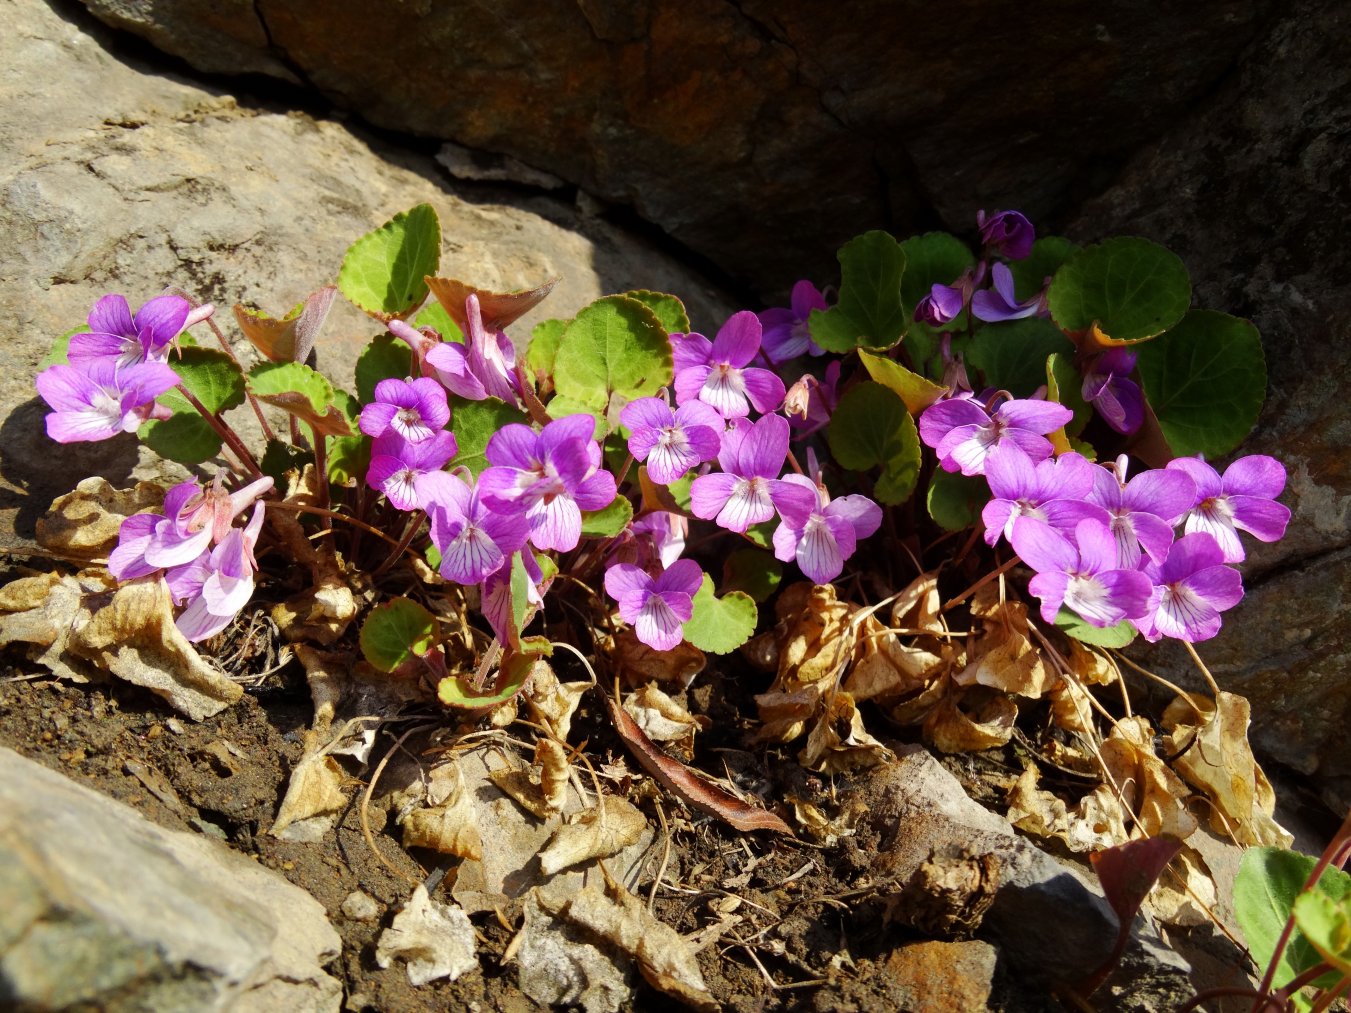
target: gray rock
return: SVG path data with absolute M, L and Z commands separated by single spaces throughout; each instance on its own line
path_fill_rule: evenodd
M 841 8 L 808 0 L 628 0 L 618 3 L 367 4 L 356 0 L 234 0 L 83 0 L 97 16 L 213 73 L 267 73 L 304 83 L 376 124 L 508 156 L 567 179 L 606 200 L 630 206 L 691 248 L 765 288 L 785 289 L 796 276 L 834 274 L 834 247 L 863 229 L 891 225 L 906 232 L 942 220 L 969 230 L 974 209 L 1015 202 L 1038 217 L 1090 186 L 1102 167 L 1130 152 L 1220 78 L 1275 4 L 1268 0 L 1210 0 L 1171 9 L 1125 1 L 1009 5 L 972 0 L 926 8 L 874 0 Z
M 336 1011 L 341 1004 L 341 984 L 322 969 L 339 952 L 341 943 L 317 900 L 272 872 L 202 836 L 163 830 L 132 810 L 6 749 L 0 749 L 0 1007 L 16 1010 L 95 1008 L 109 1011 L 182 1010 L 251 1013 Z
M 1184 259 L 1192 275 L 1197 304 L 1252 318 L 1263 333 L 1271 390 L 1256 432 L 1242 451 L 1270 453 L 1284 462 L 1291 477 L 1283 500 L 1294 509 L 1286 539 L 1272 547 L 1253 542 L 1245 575 L 1248 594 L 1218 637 L 1200 650 L 1221 685 L 1252 700 L 1254 745 L 1312 780 L 1334 813 L 1351 807 L 1351 754 L 1344 737 L 1351 718 L 1351 473 L 1346 448 L 1351 438 L 1351 401 L 1345 393 L 1351 358 L 1351 288 L 1347 283 L 1346 222 L 1351 213 L 1351 180 L 1344 155 L 1351 140 L 1351 67 L 1343 56 L 1351 40 L 1351 9 L 1332 0 L 1305 0 L 1289 7 L 1266 41 L 1245 56 L 1238 72 L 1204 105 L 1180 120 L 1129 163 L 1117 182 L 1079 215 L 1071 232 L 1084 239 L 1126 231 L 1164 242 Z M 1150 659 L 1171 678 L 1204 688 L 1184 651 L 1160 648 Z
M 557 275 L 561 280 L 548 300 L 510 330 L 521 337 L 541 318 L 567 317 L 599 295 L 641 287 L 681 295 L 699 329 L 716 328 L 734 308 L 716 289 L 645 242 L 600 220 L 584 218 L 563 199 L 516 197 L 516 205 L 470 201 L 457 194 L 430 157 L 412 156 L 383 147 L 334 122 L 241 105 L 227 93 L 188 84 L 110 55 L 99 38 L 111 34 L 95 24 L 97 37 L 34 0 L 2 4 L 7 27 L 0 50 L 0 148 L 11 153 L 0 170 L 0 226 L 6 237 L 5 269 L 0 274 L 0 332 L 7 353 L 0 388 L 0 544 L 14 544 L 13 530 L 31 539 L 35 519 L 83 476 L 100 473 L 119 486 L 152 468 L 130 436 L 94 444 L 55 445 L 43 433 L 44 406 L 31 386 L 39 362 L 58 336 L 82 324 L 93 303 L 108 291 L 123 292 L 135 306 L 173 283 L 218 305 L 227 333 L 234 333 L 228 308 L 238 300 L 278 313 L 335 278 L 345 249 L 354 239 L 400 211 L 425 200 L 438 210 L 445 239 L 442 272 L 490 289 L 526 287 Z M 318 341 L 319 364 L 349 390 L 355 356 L 380 328 L 340 298 Z M 230 416 L 247 425 L 246 408 Z
M 1072 984 L 1083 979 L 1104 961 L 1116 938 L 1118 921 L 1096 882 L 1078 868 L 1062 862 L 1016 834 L 1007 822 L 967 796 L 959 781 L 922 747 L 898 750 L 898 762 L 878 776 L 883 778 L 870 819 L 891 836 L 884 838 L 874 870 L 904 882 L 933 852 L 957 844 L 969 855 L 993 855 L 998 863 L 999 888 L 983 923 L 980 935 L 990 937 L 1021 982 Z M 1145 1009 L 1146 983 L 1151 997 L 1162 988 L 1180 1001 L 1190 996 L 1189 965 L 1162 942 L 1157 929 L 1142 918 L 1135 924 L 1125 960 L 1132 973 L 1115 976 L 1117 1009 Z

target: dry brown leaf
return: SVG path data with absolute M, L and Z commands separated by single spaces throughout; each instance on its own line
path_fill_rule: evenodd
M 890 632 L 873 616 L 867 616 L 858 627 L 858 645 L 843 688 L 857 700 L 896 698 L 922 689 L 948 665 L 944 657 L 920 643 L 938 647 L 931 638 L 910 638 L 913 643 L 905 643 L 900 636 Z
M 424 847 L 463 858 L 477 860 L 483 855 L 483 841 L 475 821 L 475 810 L 471 797 L 465 789 L 463 775 L 457 761 L 439 764 L 432 772 L 428 792 L 429 807 L 413 810 L 404 818 L 402 839 L 405 847 Z
M 941 612 L 941 601 L 938 591 L 936 572 L 928 572 L 920 575 L 898 594 L 891 607 L 892 627 L 941 633 L 946 629 Z
M 656 918 L 639 899 L 613 881 L 608 881 L 604 892 L 589 887 L 555 907 L 541 898 L 541 906 L 558 917 L 600 938 L 635 959 L 644 978 L 649 984 L 691 1008 L 706 1013 L 715 1013 L 720 1007 L 707 989 L 692 946 L 672 928 Z
M 1184 845 L 1152 889 L 1146 901 L 1147 908 L 1157 918 L 1170 924 L 1184 926 L 1197 926 L 1210 923 L 1219 898 L 1218 886 L 1200 853 L 1188 845 Z
M 1115 665 L 1106 657 L 1074 639 L 1070 639 L 1070 649 L 1066 658 L 1071 672 L 1085 685 L 1112 685 L 1119 680 L 1119 672 Z
M 546 298 L 560 279 L 552 277 L 537 288 L 499 293 L 473 286 L 459 280 L 429 276 L 425 280 L 433 295 L 465 335 L 469 334 L 465 303 L 469 295 L 476 295 L 480 304 L 481 322 L 489 336 L 504 329 Z
M 272 609 L 271 617 L 284 637 L 293 642 L 305 640 L 324 646 L 331 646 L 341 638 L 357 613 L 357 603 L 352 591 L 340 578 L 332 576 L 323 583 L 307 589 L 278 604 Z
M 1189 791 L 1180 778 L 1153 752 L 1153 730 L 1146 719 L 1137 715 L 1117 722 L 1108 738 L 1100 745 L 1100 755 L 1110 783 L 1119 791 L 1125 804 L 1134 812 L 1141 831 L 1147 838 L 1167 834 L 1184 841 L 1197 828 L 1197 822 L 1187 805 Z
M 789 795 L 786 799 L 792 809 L 794 817 L 811 838 L 827 848 L 832 848 L 837 845 L 840 838 L 855 835 L 854 821 L 863 810 L 852 808 L 843 812 L 835 820 L 831 820 L 818 806 Z
M 849 623 L 857 608 L 851 604 L 837 601 L 834 586 L 797 583 L 784 590 L 776 604 L 776 612 L 781 620 L 778 675 L 772 690 L 791 692 L 815 683 L 834 680 L 851 654 L 855 643 L 855 632 Z
M 543 822 L 556 813 L 549 806 L 543 796 L 539 780 L 530 769 L 519 767 L 511 767 L 488 772 L 488 776 L 496 786 L 532 815 Z
M 942 752 L 978 751 L 1004 745 L 1011 739 L 1018 706 L 1012 699 L 1002 693 L 978 687 L 972 690 L 950 692 L 944 695 L 923 720 L 925 739 Z M 967 708 L 958 707 L 963 702 Z
M 560 741 L 566 741 L 570 733 L 571 720 L 584 694 L 591 684 L 588 680 L 560 683 L 551 667 L 542 657 L 531 666 L 531 673 L 521 696 L 525 701 L 532 720 L 549 728 Z
M 68 651 L 128 682 L 147 688 L 168 701 L 176 709 L 197 721 L 215 715 L 242 696 L 242 687 L 205 662 L 174 624 L 170 591 L 161 577 L 147 577 L 121 584 L 104 607 L 95 612 L 86 624 L 70 633 Z
M 954 677 L 959 685 L 968 686 L 977 684 L 1034 699 L 1041 697 L 1059 678 L 1045 661 L 1040 650 L 1029 639 L 1025 605 L 1019 602 L 1006 601 L 987 609 L 982 618 L 986 631 L 971 649 L 972 660 L 964 670 Z
M 542 870 L 547 875 L 552 875 L 564 869 L 593 859 L 609 857 L 637 841 L 647 825 L 646 817 L 627 801 L 614 796 L 601 796 L 596 805 L 578 814 L 572 821 L 559 827 L 539 855 Z
M 341 786 L 344 779 L 344 771 L 333 757 L 314 751 L 301 759 L 292 771 L 287 791 L 269 834 L 280 837 L 293 824 L 318 816 L 339 811 L 346 806 L 348 799 Z
M 642 767 L 665 787 L 693 807 L 710 814 L 741 830 L 768 830 L 793 835 L 790 827 L 774 814 L 744 801 L 698 776 L 678 761 L 661 752 L 646 736 L 624 709 L 606 696 L 607 708 L 618 733 L 626 746 Z
M 610 656 L 626 687 L 636 687 L 652 681 L 677 684 L 682 689 L 687 687 L 706 665 L 706 656 L 702 651 L 685 641 L 668 651 L 657 651 L 638 640 L 632 628 L 621 631 L 613 637 Z
M 559 742 L 553 739 L 539 738 L 536 744 L 535 762 L 540 768 L 539 791 L 546 814 L 552 815 L 562 811 L 566 802 L 570 768 L 567 749 Z
M 1273 820 L 1275 797 L 1252 752 L 1246 736 L 1250 721 L 1250 706 L 1247 698 L 1222 691 L 1214 702 L 1197 693 L 1190 699 L 1204 718 L 1198 728 L 1196 712 L 1186 701 L 1176 700 L 1164 711 L 1163 724 L 1171 730 L 1165 739 L 1165 749 L 1178 754 L 1172 765 L 1188 783 L 1205 793 L 1218 811 L 1210 821 L 1216 832 L 1231 834 L 1237 843 L 1249 846 L 1289 847 L 1294 838 Z
M 396 956 L 406 960 L 409 983 L 418 986 L 443 977 L 453 981 L 465 973 L 478 967 L 475 932 L 467 914 L 457 905 L 432 902 L 424 885 L 418 883 L 412 896 L 378 940 L 375 956 L 380 968 L 388 968 Z
M 116 489 L 103 477 L 90 477 L 80 482 L 73 491 L 55 499 L 46 516 L 36 521 L 36 539 L 39 545 L 51 551 L 83 559 L 107 556 L 117 544 L 121 524 L 129 515 L 162 509 L 165 490 L 155 483 L 140 482 L 130 489 Z
M 623 703 L 624 708 L 648 737 L 651 741 L 671 745 L 688 762 L 693 756 L 695 734 L 707 724 L 707 719 L 696 718 L 681 704 L 658 688 L 655 683 L 648 683 L 628 696 Z
M 847 692 L 837 691 L 826 698 L 824 711 L 808 736 L 807 744 L 799 754 L 799 761 L 807 768 L 824 773 L 840 773 L 890 762 L 895 759 L 895 754 L 867 732 L 852 698 Z
M 821 685 L 815 684 L 790 693 L 782 692 L 768 692 L 754 696 L 761 725 L 754 735 L 754 742 L 776 742 L 787 743 L 799 737 L 806 730 L 806 724 L 818 711 L 821 701 Z
M 1037 836 L 1059 838 L 1075 853 L 1089 853 L 1122 843 L 1129 839 L 1121 806 L 1108 786 L 1101 785 L 1082 798 L 1073 812 L 1059 796 L 1038 787 L 1038 773 L 1036 767 L 1028 764 L 1008 797 L 1009 807 L 1007 818 L 1012 825 Z

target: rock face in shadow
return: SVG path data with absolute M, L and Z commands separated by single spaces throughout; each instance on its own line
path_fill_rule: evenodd
M 1269 0 L 1212 0 L 1171 8 L 1127 2 L 1010 5 L 968 0 L 942 6 L 875 0 L 842 8 L 809 0 L 625 0 L 615 3 L 368 4 L 357 0 L 259 0 L 252 2 L 82 0 L 94 14 L 213 74 L 264 73 L 307 85 L 373 123 L 499 153 L 561 176 L 603 199 L 629 206 L 687 246 L 762 289 L 779 290 L 807 272 L 831 275 L 837 245 L 866 228 L 968 227 L 975 208 L 1014 203 L 1038 218 L 1091 189 L 1122 157 L 1150 138 L 1220 78 L 1275 4 Z
M 1273 547 L 1254 543 L 1245 572 L 1248 594 L 1218 638 L 1200 648 L 1221 684 L 1252 699 L 1254 744 L 1315 782 L 1334 812 L 1351 807 L 1351 755 L 1345 735 L 1351 716 L 1351 415 L 1347 384 L 1351 358 L 1351 287 L 1347 283 L 1346 223 L 1351 213 L 1351 180 L 1345 160 L 1351 145 L 1351 68 L 1344 55 L 1351 40 L 1351 10 L 1336 2 L 1313 0 L 1293 5 L 1265 42 L 1242 61 L 1243 72 L 1134 159 L 1115 185 L 1085 207 L 1070 231 L 1085 240 L 1124 231 L 1155 238 L 1181 255 L 1191 272 L 1197 303 L 1253 319 L 1263 333 L 1271 390 L 1256 432 L 1242 450 L 1272 454 L 1285 463 L 1291 477 L 1283 498 L 1294 512 L 1285 540 Z M 1180 679 L 1193 669 L 1184 652 L 1169 650 L 1158 660 Z

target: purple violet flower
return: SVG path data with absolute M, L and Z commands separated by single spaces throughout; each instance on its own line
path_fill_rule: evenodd
M 273 487 L 273 479 L 265 476 L 232 493 L 225 491 L 220 475 L 204 490 L 195 479 L 177 484 L 166 493 L 163 513 L 144 513 L 128 517 L 119 528 L 119 543 L 109 556 L 108 570 L 117 580 L 128 580 L 154 573 L 160 569 L 184 565 L 204 554 L 210 545 L 220 543 L 227 537 L 236 516 Z
M 441 470 L 458 451 L 458 444 L 453 434 L 443 430 L 435 432 L 430 438 L 414 443 L 403 438 L 398 432 L 391 429 L 375 439 L 366 478 L 368 484 L 383 494 L 397 510 L 425 509 L 437 496 L 443 482 Z
M 1094 358 L 1083 380 L 1082 397 L 1094 406 L 1097 412 L 1111 428 L 1120 433 L 1130 435 L 1137 431 L 1143 422 L 1144 400 L 1140 387 L 1129 377 L 1135 366 L 1137 354 L 1125 348 L 1113 348 Z
M 264 518 L 264 502 L 257 502 L 246 528 L 231 528 L 226 537 L 203 558 L 184 565 L 166 576 L 175 602 L 187 601 L 186 607 L 176 620 L 176 625 L 189 641 L 198 642 L 221 632 L 248 602 L 253 592 L 257 566 L 253 553 Z
M 45 417 L 47 436 L 61 443 L 105 440 L 124 432 L 134 432 L 148 419 L 167 419 L 171 414 L 169 409 L 154 402 L 156 397 L 179 384 L 179 378 L 169 366 L 161 362 L 146 362 L 119 368 L 111 357 L 86 360 L 84 368 L 61 364 L 50 366 L 37 375 L 35 383 L 38 392 L 53 410 Z
M 783 402 L 785 391 L 784 383 L 773 371 L 748 365 L 760 350 L 762 333 L 760 320 L 753 312 L 741 311 L 729 318 L 719 331 L 713 343 L 701 334 L 672 335 L 675 369 L 674 388 L 680 405 L 698 399 L 711 406 L 725 418 L 745 418 L 753 406 L 758 413 L 774 412 Z
M 164 362 L 169 344 L 187 325 L 191 308 L 186 300 L 176 296 L 159 296 L 148 301 L 133 315 L 125 297 L 110 293 L 99 300 L 88 316 L 89 331 L 72 335 L 67 352 L 71 365 L 84 369 L 90 361 L 108 359 L 121 368 L 149 361 Z
M 982 209 L 977 212 L 977 224 L 982 242 L 988 251 L 1002 255 L 1013 260 L 1022 260 L 1030 254 L 1035 238 L 1035 229 L 1029 220 L 1020 212 L 1012 210 L 998 211 L 988 217 Z
M 1042 600 L 1041 614 L 1044 621 L 1052 623 L 1064 604 L 1091 625 L 1102 627 L 1112 626 L 1127 618 L 1134 619 L 1144 614 L 1152 589 L 1149 578 L 1138 570 L 1118 568 L 1116 564 L 1116 542 L 1108 527 L 1095 520 L 1085 519 L 1077 525 L 1073 541 L 1044 522 L 1030 517 L 1021 517 L 1015 520 L 1010 540 L 1017 554 L 1038 573 L 1029 583 L 1029 591 Z
M 1236 605 L 1244 595 L 1240 574 L 1232 567 L 1224 565 L 1223 550 L 1210 533 L 1198 531 L 1184 536 L 1173 543 L 1163 563 L 1148 562 L 1144 571 L 1154 585 L 1145 614 L 1134 621 L 1142 635 L 1152 643 L 1166 636 L 1193 643 L 1212 638 L 1221 628 L 1220 613 Z
M 1168 463 L 1166 470 L 1181 471 L 1192 478 L 1196 487 L 1195 497 L 1186 514 L 1184 529 L 1187 534 L 1204 531 L 1212 535 L 1222 550 L 1227 564 L 1245 560 L 1245 551 L 1236 531 L 1247 531 L 1262 542 L 1275 542 L 1283 536 L 1290 517 L 1290 509 L 1275 501 L 1284 489 L 1287 473 L 1278 460 L 1265 455 L 1249 455 L 1232 462 L 1222 476 L 1201 458 L 1178 458 Z
M 415 379 L 385 379 L 376 384 L 374 391 L 375 400 L 362 409 L 359 422 L 360 431 L 371 437 L 378 437 L 391 429 L 409 442 L 417 443 L 430 438 L 437 432 L 443 430 L 451 416 L 444 386 L 428 376 Z
M 1195 501 L 1195 484 L 1184 473 L 1162 469 L 1146 470 L 1127 482 L 1125 478 L 1128 459 L 1124 454 L 1118 457 L 1114 468 L 1095 468 L 1093 490 L 1088 499 L 1106 510 L 1111 518 L 1110 527 L 1118 546 L 1118 566 L 1135 569 L 1141 560 L 1141 547 L 1156 564 L 1164 559 L 1174 538 L 1174 525 Z
M 958 397 L 936 402 L 924 410 L 919 421 L 919 434 L 925 443 L 936 450 L 941 466 L 949 472 L 959 471 L 968 476 L 983 474 L 986 458 L 995 447 L 1008 442 L 1016 444 L 1035 463 L 1052 456 L 1053 448 L 1044 436 L 1065 425 L 1073 416 L 1072 411 L 1054 402 L 1031 400 L 1006 400 L 991 413 L 976 398 Z
M 772 308 L 759 312 L 758 317 L 762 326 L 762 350 L 771 363 L 778 364 L 806 354 L 817 356 L 825 353 L 811 338 L 809 328 L 810 313 L 814 310 L 824 311 L 829 307 L 823 295 L 809 280 L 800 280 L 793 286 L 789 308 Z
M 628 441 L 629 451 L 637 461 L 646 462 L 648 476 L 659 484 L 666 485 L 677 480 L 694 467 L 716 457 L 720 448 L 723 420 L 716 410 L 700 401 L 689 401 L 673 411 L 667 402 L 657 397 L 646 397 L 629 402 L 620 412 L 620 421 L 632 431 Z
M 581 413 L 551 421 L 538 434 L 525 424 L 511 424 L 496 432 L 488 442 L 485 455 L 492 466 L 480 475 L 478 489 L 485 503 L 493 510 L 524 515 L 530 524 L 530 541 L 539 549 L 571 550 L 581 538 L 581 511 L 602 509 L 614 501 L 617 490 L 614 476 L 601 468 L 602 454 L 594 439 L 595 418 Z
M 787 455 L 790 429 L 787 421 L 780 415 L 766 415 L 753 424 L 739 418 L 724 435 L 718 462 L 723 471 L 700 476 L 693 481 L 690 492 L 692 514 L 702 519 L 716 519 L 716 523 L 727 530 L 743 533 L 752 525 L 770 520 L 775 514 L 772 496 Z
M 950 286 L 936 283 L 932 286 L 930 294 L 925 296 L 916 304 L 913 320 L 935 327 L 941 327 L 955 319 L 962 311 L 965 305 L 966 295 L 961 287 Z
M 689 523 L 688 518 L 678 513 L 657 510 L 645 513 L 636 518 L 618 537 L 606 564 L 629 563 L 647 571 L 658 566 L 668 567 L 681 557 L 685 548 Z
M 632 626 L 638 640 L 657 651 L 670 651 L 683 641 L 683 624 L 690 620 L 693 610 L 692 598 L 702 584 L 703 572 L 693 560 L 680 559 L 655 578 L 636 566 L 620 563 L 606 570 L 604 581 L 605 591 L 618 602 L 620 617 Z
M 972 313 L 980 320 L 986 322 L 996 322 L 1047 314 L 1046 292 L 1042 291 L 1023 303 L 1017 302 L 1013 277 L 1008 265 L 996 263 L 991 268 L 992 288 L 975 292 L 971 298 Z
M 986 543 L 993 546 L 1001 536 L 1010 539 L 1015 519 L 1026 516 L 1044 521 L 1071 538 L 1080 520 L 1092 518 L 1108 525 L 1111 516 L 1100 507 L 1085 501 L 1093 487 L 1095 468 L 1087 459 L 1073 452 L 1034 463 L 1017 444 L 1006 442 L 995 449 L 986 459 L 984 473 L 993 496 L 982 511 Z
M 452 392 L 469 400 L 482 400 L 489 396 L 511 404 L 517 403 L 517 382 L 515 374 L 515 350 L 509 338 L 501 331 L 489 336 L 483 326 L 481 311 L 477 295 L 471 293 L 465 301 L 467 330 L 464 343 L 441 342 L 425 353 L 425 363 L 433 368 L 438 379 Z
M 463 585 L 479 584 L 509 561 L 511 554 L 524 546 L 530 533 L 529 524 L 524 515 L 492 511 L 481 500 L 478 492 L 458 476 L 447 473 L 436 485 L 435 497 L 426 507 L 430 520 L 432 541 L 441 555 L 440 574 L 447 579 Z
M 771 495 L 774 506 L 783 520 L 772 535 L 776 558 L 784 562 L 796 561 L 803 573 L 816 584 L 825 584 L 835 579 L 843 571 L 844 563 L 855 552 L 857 541 L 871 536 L 881 526 L 882 508 L 864 495 L 848 495 L 832 500 L 825 489 L 803 475 L 789 474 L 779 481 Z

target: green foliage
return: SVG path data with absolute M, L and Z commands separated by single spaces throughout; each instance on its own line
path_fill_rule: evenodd
M 1074 412 L 1074 417 L 1064 428 L 1069 437 L 1079 436 L 1091 417 L 1094 409 L 1082 397 L 1082 376 L 1074 365 L 1072 356 L 1053 352 L 1046 360 L 1047 399 L 1057 402 Z
M 195 466 L 216 456 L 221 452 L 222 439 L 177 387 L 161 395 L 157 400 L 174 412 L 170 419 L 149 421 L 138 430 L 138 437 L 160 456 L 180 464 Z M 245 398 L 244 377 L 233 360 L 222 351 L 203 348 L 184 348 L 181 357 L 170 357 L 169 364 L 182 381 L 182 387 L 192 394 L 210 412 L 217 414 L 241 405 Z
M 583 537 L 611 537 L 617 535 L 625 529 L 633 518 L 633 508 L 628 499 L 620 495 L 608 506 L 598 510 L 582 512 L 582 527 L 581 532 Z
M 1217 457 L 1233 449 L 1254 427 L 1266 393 L 1266 368 L 1260 337 L 1253 323 L 1218 312 L 1195 309 L 1164 335 L 1140 348 L 1137 363 L 1144 390 L 1169 445 L 1175 454 Z
M 859 346 L 885 348 L 895 344 L 905 332 L 909 318 L 902 303 L 901 282 L 906 266 L 906 258 L 900 244 L 886 232 L 872 231 L 853 239 L 840 249 L 838 256 L 842 273 L 839 303 L 826 311 L 813 310 L 809 320 L 810 333 L 819 346 L 829 351 L 846 353 Z
M 447 676 L 439 681 L 437 693 L 439 700 L 445 705 L 459 709 L 480 710 L 495 707 L 513 698 L 522 690 L 537 664 L 552 654 L 552 648 L 544 638 L 529 637 L 521 640 L 517 650 L 510 653 L 503 658 L 495 681 L 492 687 L 482 692 L 475 692 L 462 675 Z
M 223 440 L 204 419 L 189 407 L 186 411 L 176 412 L 170 419 L 150 421 L 141 426 L 136 434 L 144 443 L 163 458 L 184 465 L 199 464 L 220 455 Z
M 263 473 L 273 479 L 277 487 L 284 490 L 287 486 L 286 478 L 287 472 L 293 469 L 300 470 L 307 464 L 314 462 L 314 456 L 310 451 L 295 447 L 280 440 L 274 439 L 268 441 L 263 455 L 260 461 L 260 467 Z
M 627 297 L 641 302 L 651 310 L 663 327 L 669 333 L 688 333 L 692 327 L 684 303 L 674 295 L 646 290 L 634 290 L 624 293 Z
M 72 336 L 78 333 L 88 332 L 88 327 L 83 324 L 69 330 L 55 339 L 50 349 L 37 364 L 38 371 L 53 365 L 62 364 L 68 365 L 68 347 Z
M 405 378 L 409 376 L 412 365 L 412 351 L 406 343 L 388 332 L 375 336 L 359 356 L 355 368 L 355 379 L 358 400 L 364 405 L 374 401 L 374 388 L 380 381 L 391 378 Z
M 363 481 L 370 464 L 373 439 L 364 435 L 353 435 L 331 439 L 328 444 L 327 471 L 329 482 L 340 487 Z
M 423 606 L 407 598 L 395 598 L 373 608 L 362 626 L 359 637 L 360 647 L 365 660 L 380 672 L 395 673 L 409 662 L 430 651 L 439 634 L 439 626 L 434 616 Z
M 581 310 L 565 329 L 559 341 L 554 364 L 554 384 L 558 396 L 602 414 L 607 412 L 612 396 L 616 395 L 625 401 L 654 394 L 673 380 L 673 360 L 667 333 L 653 311 L 643 303 L 626 296 L 610 296 L 598 300 Z
M 737 591 L 745 592 L 758 604 L 766 601 L 778 588 L 782 580 L 783 566 L 771 553 L 757 548 L 744 548 L 733 551 L 724 562 L 722 584 L 726 592 Z
M 1069 610 L 1062 608 L 1055 620 L 1055 625 L 1070 637 L 1089 645 L 1108 648 L 1122 648 L 1134 641 L 1137 631 L 1129 619 L 1110 627 L 1099 627 L 1091 625 Z
M 335 392 L 331 382 L 314 370 L 298 362 L 268 363 L 258 365 L 250 371 L 248 382 L 250 392 L 261 401 L 277 406 L 315 427 L 322 435 L 352 436 L 352 430 L 342 409 L 335 405 Z
M 1096 326 L 1104 337 L 1114 342 L 1132 342 L 1154 337 L 1176 324 L 1187 310 L 1190 300 L 1190 283 L 1183 261 L 1165 248 L 1142 238 L 1121 237 L 1079 250 L 1070 256 L 1056 273 L 1048 294 L 1049 309 L 1056 323 L 1069 332 L 1087 332 Z
M 931 476 L 926 496 L 926 504 L 930 517 L 945 530 L 961 530 L 979 521 L 983 506 L 990 499 L 990 492 L 984 478 L 980 476 L 971 477 L 936 469 Z
M 552 377 L 558 345 L 570 321 L 559 319 L 548 319 L 539 323 L 532 329 L 531 338 L 525 354 L 525 361 L 529 370 L 540 377 Z
M 452 395 L 449 399 L 452 409 L 451 429 L 457 437 L 458 451 L 451 465 L 467 467 L 476 479 L 488 466 L 485 454 L 486 447 L 493 434 L 508 424 L 526 422 L 526 416 L 517 409 L 495 398 L 487 398 L 481 401 L 471 401 Z
M 1029 255 L 1022 260 L 1009 262 L 1008 266 L 1014 281 L 1015 296 L 1018 302 L 1024 302 L 1041 292 L 1048 278 L 1053 277 L 1061 266 L 1079 247 L 1062 237 L 1043 237 L 1035 241 Z
M 1278 939 L 1316 863 L 1314 858 L 1291 851 L 1269 847 L 1250 849 L 1243 854 L 1234 887 L 1234 912 L 1258 967 L 1266 967 L 1273 956 Z M 1322 957 L 1301 930 L 1297 929 L 1278 962 L 1273 984 L 1280 987 L 1321 961 Z M 1334 868 L 1327 868 L 1314 889 L 1343 910 L 1351 896 L 1351 875 Z M 1339 977 L 1335 972 L 1318 979 L 1315 985 L 1321 988 L 1332 987 Z M 1299 1009 L 1308 1010 L 1311 1004 L 1301 993 L 1293 997 Z
M 918 303 L 931 293 L 934 284 L 951 285 L 976 261 L 968 245 L 948 233 L 934 232 L 908 238 L 899 244 L 904 257 L 904 272 L 901 285 L 902 301 L 906 320 L 910 320 Z M 965 317 L 961 316 L 949 324 L 949 329 L 960 330 L 965 326 Z
M 1062 331 L 1047 319 L 1034 317 L 985 324 L 977 331 L 966 348 L 967 364 L 981 371 L 986 385 L 1005 390 L 1019 398 L 1029 397 L 1037 388 L 1046 383 L 1045 366 L 1048 355 L 1073 356 L 1075 348 Z
M 360 238 L 348 249 L 338 276 L 338 288 L 349 301 L 376 319 L 385 320 L 404 316 L 421 305 L 429 293 L 424 277 L 436 274 L 439 265 L 441 240 L 439 221 L 433 208 L 425 203 L 396 215 L 385 224 Z
M 899 363 L 885 356 L 860 349 L 858 353 L 860 360 L 873 380 L 892 390 L 899 395 L 912 415 L 917 415 L 947 392 L 947 388 L 931 382 L 923 376 L 908 369 Z
M 417 328 L 430 327 L 439 333 L 445 341 L 460 344 L 464 344 L 464 336 L 459 326 L 451 317 L 444 307 L 438 301 L 433 301 L 426 304 L 415 316 L 412 323 Z
M 705 574 L 700 588 L 693 597 L 693 614 L 684 627 L 685 640 L 707 653 L 725 654 L 737 649 L 753 635 L 758 618 L 758 612 L 754 600 L 747 594 L 740 591 L 731 591 L 720 598 L 715 596 L 711 577 Z
M 1294 912 L 1299 929 L 1323 958 L 1334 966 L 1340 975 L 1351 975 L 1351 894 L 1335 900 L 1325 894 L 1316 892 L 1299 896 L 1294 903 Z
M 855 470 L 867 470 L 880 465 L 882 472 L 874 487 L 874 495 L 882 503 L 893 504 L 905 501 L 913 493 L 918 475 L 920 456 L 919 438 L 914 422 L 899 395 L 878 383 L 864 382 L 850 389 L 840 401 L 826 432 L 832 456 L 841 466 Z

